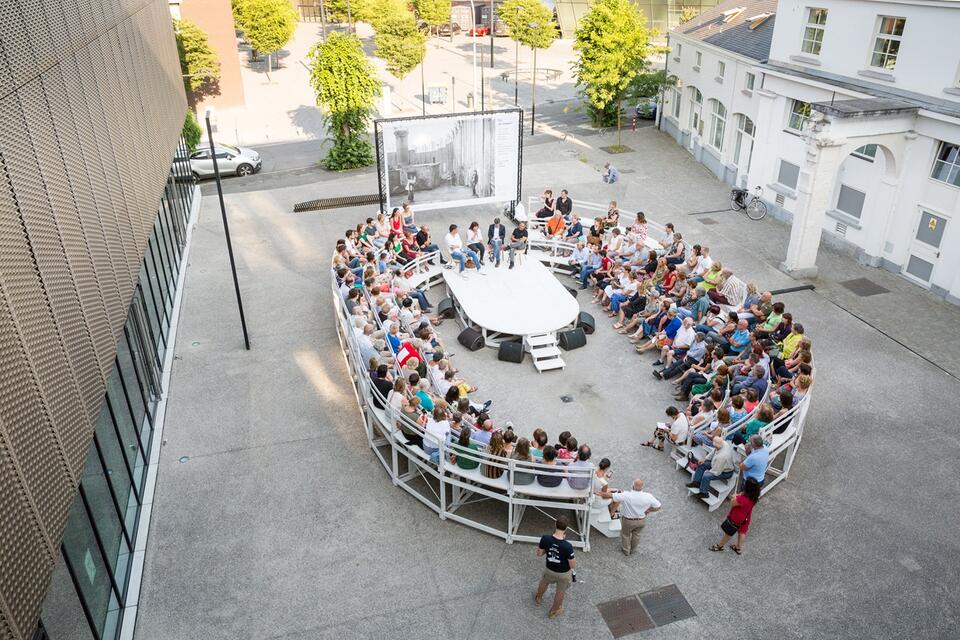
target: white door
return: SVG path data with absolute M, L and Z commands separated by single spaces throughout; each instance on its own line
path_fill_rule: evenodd
M 928 211 L 922 210 L 915 234 L 911 244 L 907 262 L 903 269 L 903 274 L 909 278 L 925 285 L 929 285 L 934 271 L 939 261 L 945 229 L 949 218 Z

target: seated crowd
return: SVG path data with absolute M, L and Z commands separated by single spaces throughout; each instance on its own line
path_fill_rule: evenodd
M 545 236 L 571 245 L 567 265 L 582 289 L 593 288 L 593 300 L 614 321 L 613 328 L 625 336 L 638 353 L 654 353 L 654 378 L 672 381 L 677 405 L 666 408 L 667 422 L 659 423 L 647 445 L 663 451 L 665 443 L 695 446 L 688 465 L 697 471 L 690 485 L 706 496 L 712 480 L 730 478 L 738 471 L 763 485 L 768 458 L 766 438 L 785 431 L 790 423 L 786 417 L 771 430 L 764 428 L 790 413 L 810 390 L 813 372 L 811 342 L 782 301 L 740 280 L 711 255 L 709 246 L 688 245 L 670 222 L 656 238 L 650 232 L 644 212 L 640 212 L 623 228 L 616 201 L 611 202 L 606 213 L 587 224 L 573 209 L 573 202 L 565 189 L 556 200 L 547 189 L 535 217 L 546 222 L 541 229 Z M 554 446 L 540 428 L 529 438 L 519 437 L 508 423 L 497 429 L 489 413 L 490 401 L 480 404 L 468 397 L 478 389 L 460 376 L 434 327 L 442 321 L 427 314 L 433 309 L 424 292 L 412 286 L 403 266 L 421 255 L 439 250 L 425 225 L 417 226 L 408 202 L 387 218 L 381 213 L 345 233 L 333 257 L 333 268 L 374 383 L 398 419 L 397 425 L 412 446 L 420 447 L 436 463 L 441 439 L 461 445 L 450 462 L 468 470 L 482 463 L 468 452 L 479 449 L 506 458 L 558 466 L 557 477 L 517 473 L 514 482 L 559 486 L 565 463 L 590 465 L 591 449 L 564 431 Z M 464 242 L 453 224 L 444 242 L 463 273 L 468 257 L 479 272 L 487 255 L 499 266 L 502 248 L 510 251 L 526 248 L 527 232 L 522 222 L 509 236 L 498 218 L 488 227 L 485 244 L 477 222 L 471 223 Z M 596 494 L 605 490 L 610 463 L 605 457 L 599 464 L 593 481 Z M 498 478 L 505 469 L 484 463 L 483 475 Z M 568 484 L 582 490 L 581 479 L 571 476 Z M 422 436 L 405 421 L 421 424 Z M 395 365 L 404 375 L 392 374 Z
M 546 431 L 537 427 L 527 438 L 520 435 L 509 421 L 498 426 L 491 414 L 492 401 L 478 402 L 474 400 L 478 387 L 465 379 L 452 363 L 452 355 L 436 329 L 443 319 L 429 315 L 433 307 L 424 292 L 413 285 L 399 253 L 377 251 L 378 238 L 388 241 L 395 231 L 379 231 L 384 216 L 367 220 L 367 227 L 347 231 L 343 239 L 338 240 L 332 269 L 363 360 L 368 366 L 375 407 L 386 410 L 395 427 L 410 447 L 418 447 L 433 464 L 438 464 L 442 441 L 452 464 L 465 471 L 480 468 L 485 478 L 502 478 L 509 460 L 545 465 L 514 472 L 513 485 L 537 484 L 542 487 L 559 487 L 565 479 L 570 489 L 600 492 L 606 488 L 610 462 L 604 457 L 594 475 L 572 470 L 593 467 L 591 447 L 565 430 L 552 445 Z M 402 233 L 417 242 L 416 255 L 438 250 L 430 244 L 429 231 L 415 225 L 412 211 L 405 203 L 403 214 L 396 210 Z M 470 234 L 467 246 L 479 264 L 483 248 L 474 246 L 477 238 Z M 494 239 L 504 238 L 505 232 L 498 219 L 487 234 Z M 505 460 L 498 464 L 486 456 L 471 455 L 476 450 Z M 417 243 L 418 237 L 426 237 L 426 246 Z M 475 234 L 477 223 L 470 225 L 470 232 Z

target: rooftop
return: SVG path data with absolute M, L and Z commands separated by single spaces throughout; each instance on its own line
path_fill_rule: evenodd
M 766 60 L 769 55 L 774 28 L 777 0 L 727 0 L 704 12 L 692 20 L 675 28 L 673 32 L 755 60 Z
M 840 118 L 853 118 L 869 116 L 884 116 L 906 114 L 915 114 L 919 108 L 916 104 L 900 100 L 888 98 L 863 98 L 857 99 L 813 103 L 812 108 L 823 113 Z

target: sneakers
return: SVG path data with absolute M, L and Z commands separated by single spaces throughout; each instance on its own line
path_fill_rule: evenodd
M 488 412 L 490 407 L 492 406 L 493 400 L 488 400 L 483 404 L 482 411 L 483 412 Z
M 663 378 L 662 372 L 655 369 L 652 373 L 653 376 L 659 380 L 662 380 Z

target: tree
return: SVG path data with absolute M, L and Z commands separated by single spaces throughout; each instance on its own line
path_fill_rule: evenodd
M 234 20 L 235 31 L 244 32 L 245 29 L 244 24 L 244 11 L 249 1 L 250 0 L 231 0 L 231 7 Z
M 190 20 L 174 20 L 174 28 L 184 86 L 190 102 L 194 104 L 205 96 L 219 94 L 220 64 L 216 54 L 211 47 L 206 33 Z
M 405 8 L 401 11 L 389 11 L 374 20 L 376 50 L 374 54 L 385 60 L 387 71 L 400 80 L 424 60 L 426 50 L 426 35 L 418 29 L 414 15 Z
M 678 80 L 676 76 L 668 75 L 665 69 L 656 71 L 639 73 L 633 80 L 625 93 L 628 99 L 652 97 L 657 96 L 666 88 L 676 86 Z
M 586 16 L 581 20 L 575 34 L 574 50 L 580 54 L 573 67 L 577 83 L 587 100 L 595 125 L 601 126 L 610 124 L 614 119 L 618 130 L 618 147 L 622 146 L 620 124 L 621 103 L 627 89 L 641 71 L 649 66 L 646 58 L 650 48 L 650 41 L 654 34 L 646 25 L 645 16 L 628 0 L 595 0 Z
M 414 0 L 413 5 L 417 16 L 433 29 L 440 25 L 449 23 L 451 19 L 451 0 Z
M 202 138 L 202 130 L 197 121 L 192 111 L 188 109 L 185 118 L 182 130 L 182 136 L 190 152 L 195 151 L 199 144 Z
M 534 129 L 536 73 L 536 53 L 537 49 L 549 47 L 558 34 L 556 24 L 553 20 L 553 11 L 538 0 L 504 0 L 498 10 L 501 19 L 507 27 L 509 37 L 523 45 L 530 47 L 533 52 L 533 74 L 531 103 L 532 107 L 531 118 L 531 136 Z
M 365 56 L 360 39 L 356 35 L 333 32 L 325 41 L 315 44 L 307 55 L 311 70 L 310 83 L 316 95 L 317 104 L 325 114 L 333 145 L 322 162 L 327 169 L 340 170 L 366 166 L 373 163 L 372 148 L 367 136 L 367 127 L 376 97 L 381 93 L 381 85 L 374 68 Z
M 270 64 L 269 55 L 280 50 L 292 37 L 297 25 L 299 16 L 289 0 L 244 0 L 241 12 L 244 33 L 247 40 L 255 51 L 268 53 L 268 69 Z
M 684 24 L 690 21 L 698 16 L 700 12 L 696 7 L 690 6 L 682 6 L 679 18 L 679 24 Z

